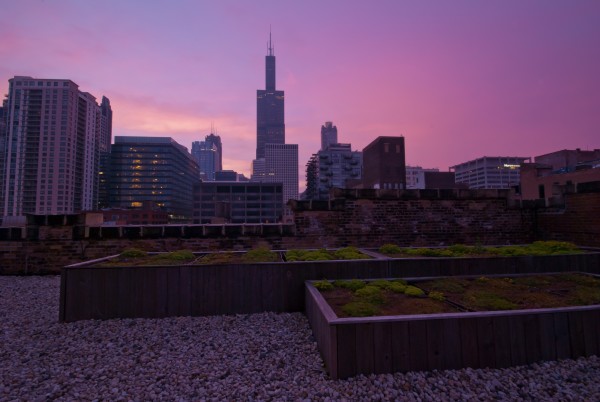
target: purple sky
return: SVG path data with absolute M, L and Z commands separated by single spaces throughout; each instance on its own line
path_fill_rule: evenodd
M 340 142 L 352 143 L 353 148 L 360 150 L 379 135 L 405 135 L 407 164 L 442 168 L 482 156 L 533 156 L 567 148 L 600 149 L 600 1 L 567 0 L 437 1 L 205 1 L 16 1 L 2 2 L 0 17 L 0 93 L 7 93 L 8 79 L 15 75 L 29 75 L 38 78 L 69 78 L 100 99 L 103 94 L 110 98 L 114 113 L 113 135 L 171 136 L 187 147 L 209 133 L 212 121 L 224 144 L 224 168 L 248 173 L 256 144 L 256 90 L 264 88 L 264 59 L 270 24 L 277 58 L 277 87 L 286 92 L 286 143 L 299 143 L 300 181 L 304 181 L 304 164 L 320 145 L 320 126 L 327 120 L 338 126 Z

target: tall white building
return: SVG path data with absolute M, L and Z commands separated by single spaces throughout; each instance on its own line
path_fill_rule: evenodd
M 529 162 L 531 158 L 525 157 L 491 157 L 485 156 L 480 158 L 449 167 L 455 174 L 455 182 L 465 184 L 474 189 L 501 189 L 519 185 L 520 181 L 520 165 L 525 162 Z
M 101 108 L 91 94 L 79 91 L 78 85 L 71 80 L 59 79 L 39 79 L 22 76 L 16 76 L 9 80 L 9 91 L 5 110 L 6 128 L 0 141 L 1 167 L 0 216 L 22 216 L 26 214 L 68 214 L 97 208 L 98 199 L 98 168 L 101 137 L 110 142 L 110 122 L 103 116 Z

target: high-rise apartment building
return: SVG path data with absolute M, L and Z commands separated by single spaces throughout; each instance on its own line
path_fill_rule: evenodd
M 406 183 L 405 150 L 404 137 L 380 136 L 363 149 L 363 169 L 362 184 L 364 188 L 395 189 L 406 189 Z
M 268 53 L 265 58 L 266 64 L 266 90 L 257 90 L 257 138 L 256 159 L 265 158 L 265 144 L 285 144 L 284 105 L 284 91 L 280 91 L 276 90 L 276 68 L 274 51 L 270 36 L 268 47 Z
M 215 181 L 215 173 L 222 170 L 222 145 L 220 137 L 212 133 L 206 136 L 204 141 L 194 141 L 192 144 L 191 154 L 196 161 L 199 167 L 201 180 L 210 181 Z
M 455 179 L 456 183 L 462 183 L 467 185 L 472 189 L 504 189 L 519 185 L 520 181 L 520 165 L 531 160 L 527 157 L 491 157 L 485 156 L 480 158 L 452 166 L 449 169 L 455 173 Z
M 314 153 L 306 166 L 306 181 L 307 187 L 303 197 L 306 199 L 328 199 L 330 188 L 346 188 L 346 180 L 360 180 L 362 172 L 362 153 L 358 151 L 352 151 L 351 144 L 343 144 L 337 143 L 337 127 L 330 122 L 326 122 L 321 128 L 321 148 L 315 155 Z
M 325 151 L 330 145 L 338 143 L 337 127 L 333 126 L 333 122 L 326 122 L 321 128 L 321 151 Z
M 107 208 L 109 204 L 108 195 L 108 181 L 110 166 L 110 150 L 112 139 L 112 110 L 109 99 L 103 96 L 100 106 L 100 132 L 98 148 L 99 148 L 99 172 L 98 195 L 98 208 Z
M 23 76 L 16 76 L 9 80 L 9 92 L 5 104 L 5 127 L 0 140 L 1 168 L 0 211 L 2 216 L 21 216 L 25 214 L 68 214 L 97 208 L 98 199 L 98 172 L 102 127 L 102 109 L 91 94 L 80 91 L 77 84 L 70 80 L 62 79 L 39 79 Z M 110 132 L 110 121 L 106 121 L 104 128 Z
M 142 208 L 145 204 L 152 203 L 170 214 L 172 220 L 191 220 L 193 204 L 193 186 L 199 182 L 198 166 L 186 148 L 169 137 L 142 137 L 116 136 L 111 152 L 111 172 L 109 183 L 110 206 L 116 208 Z

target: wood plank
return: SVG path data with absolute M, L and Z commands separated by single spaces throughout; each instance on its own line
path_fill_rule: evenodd
M 472 318 L 464 318 L 458 320 L 460 330 L 461 346 L 461 360 L 464 366 L 464 367 L 479 368 L 479 362 L 477 342 L 477 322 Z
M 511 345 L 509 321 L 508 317 L 500 315 L 493 318 L 493 330 L 495 349 L 495 359 L 496 367 L 501 368 L 509 367 L 512 365 L 511 352 Z
M 487 367 L 492 368 L 496 367 L 495 355 L 494 330 L 492 317 L 487 316 L 485 317 L 480 317 L 476 320 L 477 330 L 478 351 L 479 363 L 480 367 Z
M 107 287 L 105 293 L 106 300 L 105 305 L 105 318 L 108 319 L 118 318 L 120 306 L 118 280 L 118 268 L 111 268 L 109 269 L 104 269 L 106 273 Z
M 356 334 L 354 325 L 337 325 L 337 362 L 338 360 L 337 369 L 337 375 L 336 379 L 342 379 L 357 375 L 356 356 Z
M 66 310 L 67 306 L 67 284 L 68 280 L 67 280 L 69 269 L 63 268 L 61 270 L 60 284 L 59 305 L 59 322 L 67 322 L 67 314 Z
M 378 322 L 373 324 L 373 337 L 374 341 L 373 345 L 374 355 L 374 373 L 393 373 L 392 354 L 392 324 L 388 322 Z
M 191 302 L 192 283 L 191 279 L 192 271 L 196 272 L 198 267 L 183 266 L 179 268 L 179 272 L 178 279 L 179 283 L 178 288 L 178 301 L 179 299 L 178 314 L 180 316 L 193 316 Z
M 526 357 L 528 365 L 529 364 L 542 360 L 542 355 L 540 345 L 540 326 L 539 319 L 537 314 L 528 314 L 523 316 L 524 321 L 525 337 Z
M 426 320 L 427 344 L 427 365 L 429 370 L 438 369 L 443 369 L 443 364 L 442 356 L 445 346 L 442 321 L 437 319 L 435 320 Z
M 177 270 L 178 267 L 162 267 L 156 269 L 156 300 L 155 304 L 156 308 L 156 317 L 162 318 L 168 316 L 168 276 L 172 270 Z
M 527 357 L 525 337 L 525 329 L 523 316 L 519 315 L 513 315 L 511 316 L 507 316 L 509 325 L 509 337 L 511 345 L 511 357 L 512 365 L 515 366 L 525 365 L 527 362 Z
M 556 344 L 556 359 L 566 359 L 571 357 L 569 326 L 568 315 L 565 313 L 551 313 L 554 317 L 555 338 Z
M 583 327 L 585 342 L 585 352 L 586 356 L 598 355 L 600 353 L 599 342 L 598 337 L 600 337 L 600 310 L 596 310 L 587 312 L 583 321 Z
M 374 372 L 374 358 L 373 354 L 374 350 L 374 344 L 373 327 L 371 323 L 365 323 L 361 324 L 356 324 L 356 367 L 357 373 L 370 374 Z
M 463 367 L 461 357 L 461 348 L 460 329 L 458 320 L 454 319 L 444 319 L 440 321 L 441 327 L 440 329 L 442 336 L 443 345 L 441 350 L 442 362 L 442 369 L 455 369 Z
M 410 371 L 410 357 L 409 352 L 410 348 L 408 322 L 406 321 L 398 321 L 392 323 L 392 365 L 394 372 L 406 372 Z
M 583 320 L 583 312 L 577 311 L 573 311 L 568 313 L 569 323 L 569 334 L 571 350 L 571 355 L 573 359 L 583 356 L 585 356 L 585 342 Z
M 540 344 L 541 360 L 548 361 L 556 360 L 556 344 L 554 322 L 554 318 L 553 314 L 539 314 L 539 340 Z
M 426 321 L 420 320 L 413 321 L 409 321 L 409 353 L 410 371 L 422 371 L 429 370 L 427 356 L 428 343 L 427 332 L 427 325 Z

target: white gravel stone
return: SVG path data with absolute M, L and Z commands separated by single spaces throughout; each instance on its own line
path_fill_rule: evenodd
M 326 374 L 305 315 L 264 313 L 249 315 L 153 319 L 91 320 L 65 324 L 58 322 L 59 277 L 0 277 L 0 401 L 93 400 L 128 401 L 162 400 L 173 401 L 221 400 L 252 401 L 275 400 L 287 401 L 424 400 L 600 400 L 600 358 L 594 357 L 541 363 L 508 369 L 472 369 L 415 373 L 359 376 L 346 380 L 331 380 Z

